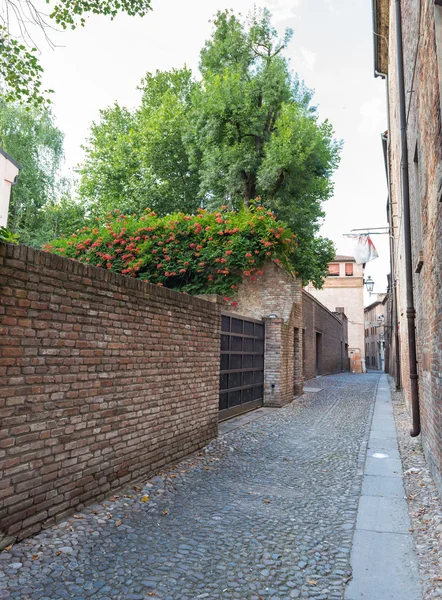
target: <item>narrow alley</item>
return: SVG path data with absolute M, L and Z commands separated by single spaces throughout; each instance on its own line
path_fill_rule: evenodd
M 82 599 L 142 600 L 152 596 L 159 600 L 228 599 L 261 599 L 309 598 L 336 600 L 343 598 L 345 587 L 352 577 L 350 559 L 371 424 L 379 381 L 388 380 L 377 372 L 364 375 L 340 375 L 318 378 L 308 384 L 313 390 L 283 409 L 273 410 L 256 420 L 223 434 L 202 452 L 183 461 L 143 486 L 131 486 L 126 492 L 91 507 L 60 524 L 14 546 L 1 554 L 0 598 L 39 600 Z M 363 576 L 359 574 L 350 600 L 381 597 L 364 595 Z M 403 595 L 414 600 L 419 595 Z

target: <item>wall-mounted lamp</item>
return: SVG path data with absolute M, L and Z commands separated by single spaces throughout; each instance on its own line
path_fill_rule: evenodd
M 380 295 L 384 294 L 385 296 L 386 292 L 373 292 L 374 287 L 375 283 L 372 279 L 370 275 L 364 282 L 365 285 L 367 290 L 368 291 L 370 296 L 374 294 Z
M 273 313 L 272 312 L 269 316 L 268 314 L 268 318 L 273 319 L 277 318 L 277 315 Z
M 364 283 L 368 292 L 369 292 L 371 296 L 372 291 L 373 293 L 374 286 L 374 282 L 371 277 L 370 275 L 365 281 L 364 279 Z

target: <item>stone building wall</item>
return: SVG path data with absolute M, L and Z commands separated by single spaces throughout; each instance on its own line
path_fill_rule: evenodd
M 131 481 L 146 478 L 165 465 L 199 449 L 217 434 L 220 348 L 220 305 L 206 301 L 26 247 L 0 244 L 0 547 L 32 534 L 93 500 L 98 500 Z

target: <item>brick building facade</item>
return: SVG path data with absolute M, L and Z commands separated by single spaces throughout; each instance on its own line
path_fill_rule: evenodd
M 363 294 L 364 284 L 364 270 L 363 265 L 357 265 L 354 258 L 350 256 L 337 255 L 328 267 L 328 275 L 321 290 L 315 289 L 311 282 L 305 289 L 332 312 L 338 309 L 346 314 L 348 318 L 348 352 L 351 372 L 356 373 L 365 372 L 365 350 L 364 327 L 364 298 Z
M 303 295 L 303 337 L 302 350 L 304 379 L 310 379 L 316 376 L 334 374 L 347 371 L 349 367 L 348 348 L 348 319 L 342 311 L 331 312 L 314 297 L 304 290 Z
M 282 406 L 292 401 L 294 395 L 301 395 L 303 388 L 302 355 L 302 287 L 301 281 L 288 273 L 274 262 L 268 262 L 265 266 L 263 276 L 255 280 L 245 279 L 239 288 L 236 298 L 237 304 L 234 310 L 244 316 L 263 320 L 265 324 L 265 362 L 264 405 L 269 406 Z
M 374 20 L 375 74 L 385 78 L 388 95 L 389 130 L 383 137 L 388 179 L 389 204 L 388 213 L 392 235 L 391 256 L 391 278 L 388 322 L 389 326 L 389 369 L 403 387 L 407 403 L 414 397 L 419 400 L 423 447 L 439 488 L 442 494 L 442 331 L 440 317 L 442 310 L 442 157 L 441 112 L 442 52 L 442 8 L 440 0 L 402 0 L 399 4 L 391 0 L 373 0 Z M 416 339 L 418 395 L 412 392 L 416 380 L 412 371 L 416 368 L 410 339 Z M 401 37 L 396 37 L 397 25 L 402 27 Z M 416 314 L 415 328 L 408 325 Z M 399 349 L 400 363 L 394 358 Z M 401 128 L 407 134 L 401 137 Z

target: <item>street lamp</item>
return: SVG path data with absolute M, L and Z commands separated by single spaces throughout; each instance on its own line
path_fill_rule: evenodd
M 371 277 L 370 275 L 364 282 L 365 285 L 367 290 L 370 294 L 370 296 L 373 291 L 374 287 L 374 282 Z

